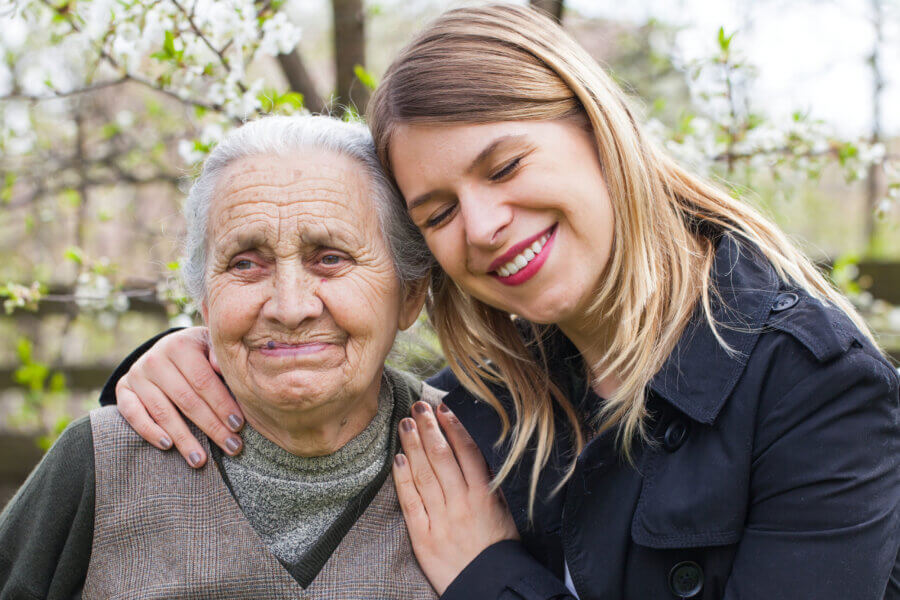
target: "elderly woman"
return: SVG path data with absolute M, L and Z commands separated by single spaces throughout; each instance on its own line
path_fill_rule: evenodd
M 0 598 L 262 598 L 435 598 L 435 594 L 414 558 L 390 473 L 392 458 L 398 451 L 397 426 L 419 397 L 435 403 L 439 392 L 384 366 L 397 331 L 413 324 L 425 300 L 423 277 L 431 266 L 421 238 L 404 217 L 394 189 L 381 172 L 366 128 L 323 117 L 272 117 L 251 123 L 231 133 L 211 154 L 186 203 L 188 227 L 185 279 L 210 330 L 211 346 L 223 377 L 246 416 L 243 453 L 236 457 L 221 453 L 203 437 L 204 448 L 215 460 L 197 472 L 172 453 L 162 454 L 143 442 L 112 406 L 97 410 L 68 428 L 0 517 Z

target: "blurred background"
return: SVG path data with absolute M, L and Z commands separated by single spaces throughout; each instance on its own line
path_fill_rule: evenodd
M 115 364 L 142 341 L 171 325 L 191 325 L 196 315 L 177 278 L 182 198 L 199 163 L 226 130 L 261 113 L 325 112 L 357 119 L 390 59 L 422 25 L 448 7 L 482 3 L 427 0 L 72 0 L 0 1 L 0 304 L 0 506 L 67 423 L 96 406 L 98 392 Z M 649 129 L 676 158 L 762 209 L 792 236 L 861 310 L 896 361 L 900 351 L 900 110 L 900 0 L 632 0 L 628 3 L 585 0 L 533 0 L 529 3 L 551 14 L 603 64 L 630 95 Z M 402 341 L 394 362 L 426 374 L 441 364 L 439 349 L 424 322 Z

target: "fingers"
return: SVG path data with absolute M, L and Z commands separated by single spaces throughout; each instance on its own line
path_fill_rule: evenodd
M 407 460 L 403 454 L 398 454 L 394 457 L 392 473 L 399 503 L 411 537 L 415 541 L 428 531 L 429 525 L 428 515 L 414 482 L 411 469 Z
M 135 431 L 145 440 L 161 450 L 167 450 L 172 447 L 172 441 L 166 432 L 155 423 L 134 392 L 125 385 L 124 378 L 119 380 L 116 387 L 117 409 Z
M 443 491 L 436 475 L 426 455 L 414 420 L 410 418 L 403 418 L 400 423 L 400 441 L 409 466 L 414 484 L 429 516 L 443 511 L 445 501 Z
M 185 333 L 183 338 L 176 338 L 177 333 L 170 336 L 171 340 L 165 338 L 158 343 L 158 353 L 156 347 L 149 352 L 162 355 L 153 357 L 148 353 L 147 358 L 157 358 L 162 362 L 167 361 L 174 365 L 182 376 L 171 379 L 157 379 L 149 372 L 145 375 L 153 381 L 170 396 L 177 406 L 208 435 L 222 446 L 215 432 L 207 428 L 204 423 L 199 422 L 188 409 L 197 401 L 191 394 L 175 395 L 175 390 L 168 389 L 168 381 L 174 381 L 180 384 L 188 384 L 203 403 L 211 408 L 218 421 L 233 432 L 238 432 L 243 427 L 244 419 L 242 412 L 228 389 L 217 374 L 218 366 L 214 355 L 209 347 L 205 328 L 198 332 Z M 178 392 L 184 392 L 184 386 L 180 385 Z M 187 404 L 181 404 L 182 397 Z M 146 370 L 150 370 L 149 363 Z
M 182 377 L 183 372 L 174 364 L 164 360 L 147 367 L 150 382 L 160 388 L 155 382 L 165 382 L 165 389 L 160 389 L 181 412 L 185 418 L 192 422 L 229 455 L 234 456 L 242 450 L 242 442 L 240 438 L 227 428 L 220 419 L 187 381 Z
M 413 405 L 412 411 L 426 456 L 441 486 L 444 496 L 449 499 L 457 495 L 462 495 L 466 494 L 467 484 L 453 450 L 442 432 L 431 406 L 425 402 L 419 401 Z
M 141 377 L 133 377 L 129 376 L 128 385 L 143 404 L 150 416 L 167 434 L 174 444 L 177 450 L 192 467 L 197 468 L 204 465 L 207 459 L 206 454 L 199 442 L 193 436 L 184 420 L 176 408 L 163 392 L 148 380 Z
M 491 477 L 487 464 L 481 451 L 466 429 L 445 403 L 441 403 L 436 412 L 438 422 L 445 433 L 467 485 L 471 487 L 489 485 Z

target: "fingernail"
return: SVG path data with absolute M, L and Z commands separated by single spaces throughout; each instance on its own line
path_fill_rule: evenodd
M 240 449 L 242 445 L 242 441 L 237 437 L 228 437 L 225 442 L 226 449 L 232 454 L 237 454 Z
M 406 464 L 406 460 L 404 455 L 402 454 L 397 454 L 394 458 L 394 462 L 396 466 L 401 467 L 402 467 Z
M 400 424 L 401 428 L 404 432 L 412 432 L 415 428 L 415 424 L 413 420 L 408 418 L 402 419 Z
M 242 418 L 235 414 L 230 414 L 227 418 L 228 423 L 231 429 L 235 432 L 239 431 L 242 427 L 244 423 Z
M 438 410 L 443 413 L 447 414 L 451 413 L 451 412 L 448 406 L 442 402 L 438 407 Z
M 196 467 L 200 464 L 201 457 L 200 453 L 195 451 L 190 453 L 188 457 L 188 462 L 192 467 Z
M 167 450 L 170 449 L 172 445 L 172 441 L 168 438 L 164 437 L 159 440 L 159 442 L 163 449 Z
M 430 408 L 428 404 L 420 401 L 415 404 L 413 408 L 416 413 L 421 414 L 426 414 Z

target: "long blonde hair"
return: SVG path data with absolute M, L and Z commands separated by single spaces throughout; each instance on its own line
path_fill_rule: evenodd
M 449 10 L 418 35 L 392 63 L 370 102 L 368 118 L 381 161 L 390 173 L 390 137 L 398 124 L 469 124 L 516 120 L 579 119 L 592 129 L 615 217 L 613 249 L 590 313 L 596 316 L 599 362 L 588 366 L 595 382 L 614 375 L 619 385 L 591 424 L 596 434 L 614 428 L 625 454 L 630 456 L 633 440 L 643 434 L 646 387 L 674 348 L 699 300 L 705 318 L 725 348 L 712 315 L 711 271 L 717 234 L 730 233 L 760 249 L 782 279 L 843 310 L 865 334 L 871 336 L 861 317 L 778 228 L 746 204 L 678 166 L 644 135 L 622 92 L 592 57 L 554 22 L 530 8 L 510 4 Z M 433 273 L 429 313 L 453 371 L 467 388 L 496 409 L 503 423 L 502 440 L 509 436 L 509 454 L 493 481 L 497 486 L 532 447 L 536 458 L 531 467 L 529 515 L 533 509 L 539 474 L 548 461 L 555 436 L 554 402 L 571 423 L 575 435 L 573 452 L 577 455 L 585 442 L 575 409 L 550 378 L 542 338 L 546 329 L 532 324 L 533 332 L 523 338 L 508 314 L 467 295 L 439 268 Z M 508 387 L 515 415 L 512 421 L 489 386 L 496 381 Z

